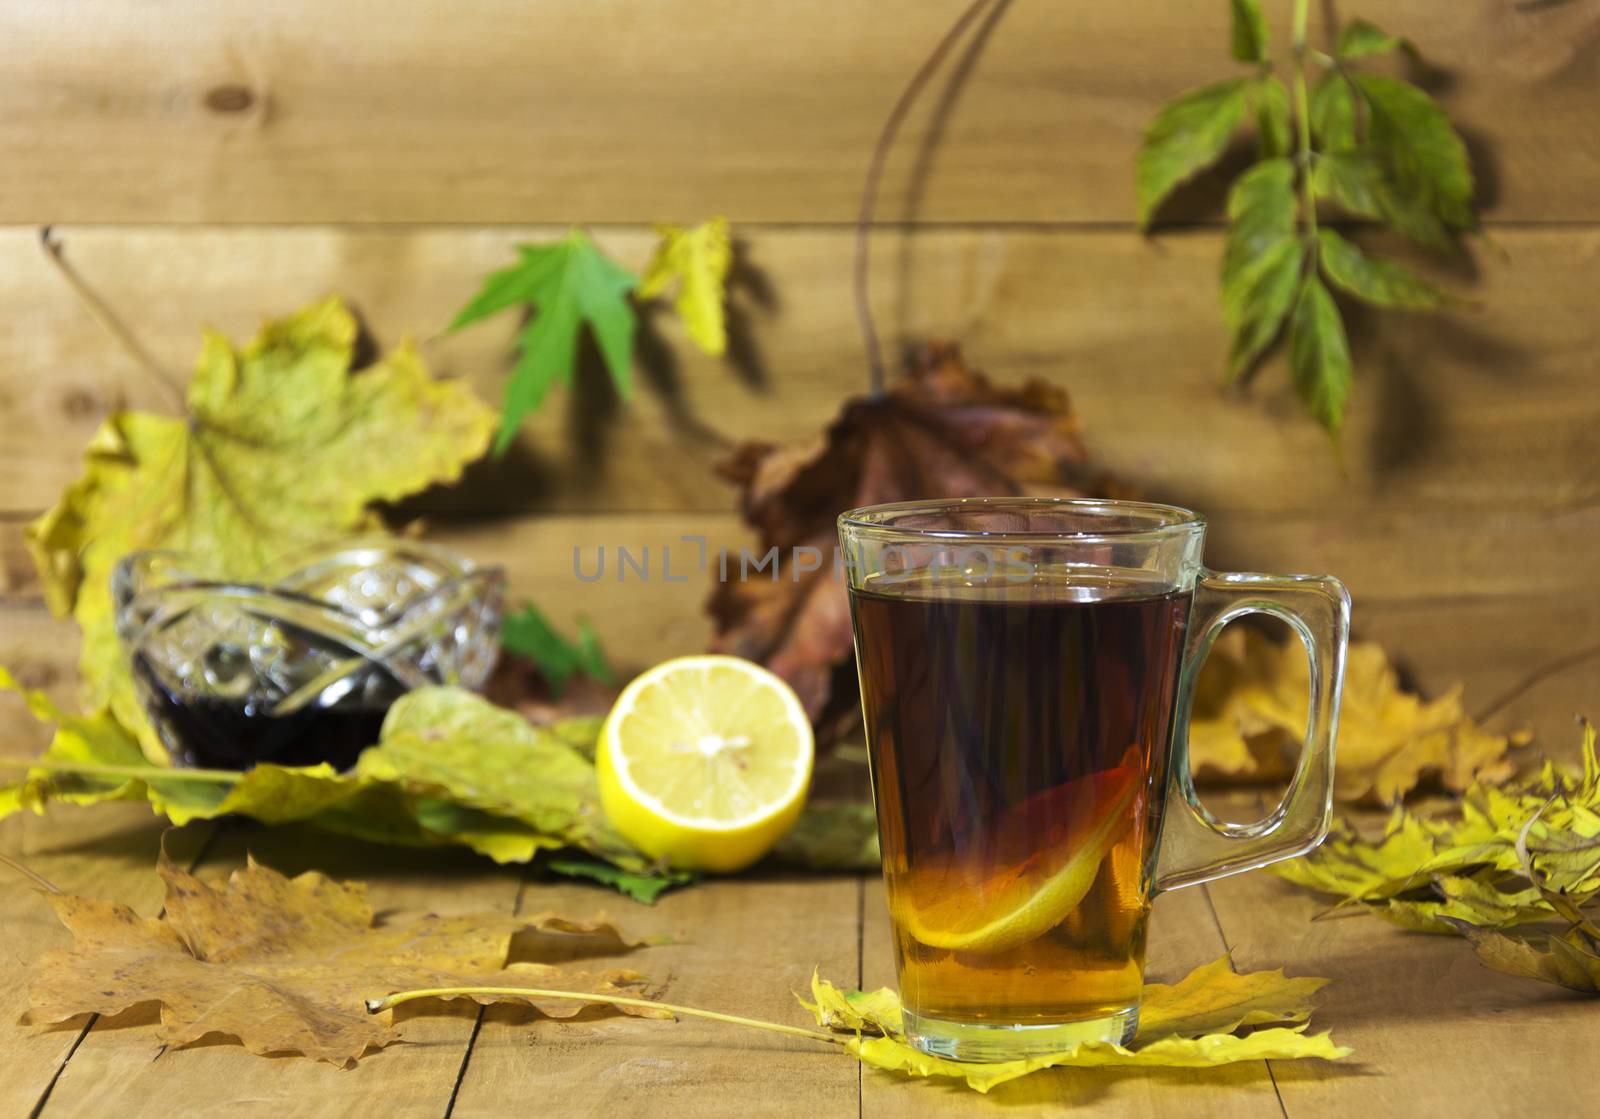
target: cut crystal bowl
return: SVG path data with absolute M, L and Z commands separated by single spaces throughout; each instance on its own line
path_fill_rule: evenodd
M 118 563 L 111 580 L 117 627 L 143 706 L 176 764 L 242 769 L 263 760 L 292 766 L 325 762 L 346 769 L 364 747 L 374 742 L 389 704 L 410 689 L 443 683 L 479 690 L 496 662 L 505 576 L 499 568 L 481 567 L 442 548 L 409 540 L 383 538 L 292 554 L 248 582 L 219 578 L 193 557 L 174 551 L 138 551 Z

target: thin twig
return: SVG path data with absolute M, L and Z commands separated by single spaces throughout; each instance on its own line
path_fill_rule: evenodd
M 36 769 L 93 776 L 119 777 L 147 781 L 191 781 L 236 784 L 242 779 L 242 771 L 94 763 L 8 756 L 0 756 L 0 768 Z
M 61 894 L 65 893 L 62 889 L 12 856 L 0 851 L 0 862 L 16 871 L 33 882 L 48 893 Z
M 863 189 L 856 231 L 854 271 L 854 294 L 857 316 L 869 365 L 872 397 L 880 397 L 885 390 L 885 368 L 868 292 L 870 235 L 878 189 L 887 157 L 905 117 L 923 88 L 951 49 L 991 0 L 973 0 L 941 39 L 913 76 L 895 104 L 876 142 Z
M 826 1032 L 754 1019 L 695 1008 L 624 996 L 520 987 L 468 986 L 449 988 L 420 989 L 391 994 L 379 999 L 368 999 L 365 1003 L 368 1013 L 376 1014 L 406 1002 L 427 998 L 470 997 L 476 995 L 558 999 L 662 1011 L 785 1034 L 836 1045 L 840 1039 Z
M 52 236 L 52 227 L 47 225 L 40 228 L 40 242 L 46 256 L 56 268 L 97 323 L 118 342 L 123 349 L 160 389 L 168 404 L 180 414 L 185 410 L 184 394 L 177 379 L 167 372 L 83 279 L 65 258 L 62 241 Z
M 1474 718 L 1475 722 L 1483 723 L 1528 691 L 1548 679 L 1589 659 L 1600 655 L 1600 644 L 1595 644 L 1564 655 L 1546 663 L 1535 669 L 1506 692 L 1485 706 Z

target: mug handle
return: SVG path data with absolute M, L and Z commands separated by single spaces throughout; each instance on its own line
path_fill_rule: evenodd
M 1349 630 L 1350 596 L 1341 582 L 1328 576 L 1285 576 L 1203 572 L 1196 583 L 1176 702 L 1168 783 L 1154 886 L 1156 892 L 1194 885 L 1299 855 L 1315 847 L 1326 836 L 1332 808 L 1335 736 Z M 1265 819 L 1249 824 L 1221 823 L 1197 800 L 1188 753 L 1189 726 L 1196 679 L 1210 650 L 1225 624 L 1247 613 L 1263 613 L 1285 621 L 1305 644 L 1310 660 L 1309 720 L 1303 749 L 1284 800 Z

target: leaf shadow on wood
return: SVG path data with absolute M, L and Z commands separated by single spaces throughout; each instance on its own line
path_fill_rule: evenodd
M 369 883 L 432 877 L 504 877 L 509 882 L 521 878 L 524 867 L 499 865 L 459 847 L 401 847 L 370 842 L 301 823 L 271 825 L 243 818 L 230 818 L 225 824 L 194 873 L 206 881 L 223 875 L 221 868 L 242 865 L 246 855 L 288 877 L 315 870 L 331 878 Z M 379 910 L 376 915 L 380 923 L 398 914 L 397 910 Z
M 439 514 L 494 518 L 503 517 L 509 502 L 519 506 L 538 506 L 554 495 L 560 487 L 558 472 L 549 458 L 538 451 L 526 437 L 513 443 L 502 457 L 488 455 L 467 465 L 460 480 L 454 483 L 433 486 L 385 509 L 385 520 L 398 526 Z
M 1153 1090 L 1193 1092 L 1246 1089 L 1253 1086 L 1270 1092 L 1271 1077 L 1265 1062 L 1240 1063 L 1203 1070 L 1175 1068 L 1049 1068 L 996 1086 L 983 1098 L 1002 1107 L 1040 1107 L 1082 1108 L 1107 1103 L 1125 1091 L 1142 1095 Z M 904 1082 L 903 1091 L 936 1091 L 970 1100 L 978 1098 L 960 1080 L 942 1078 L 920 1081 L 896 1076 Z M 1274 1062 L 1274 1071 L 1291 1064 L 1325 1064 L 1325 1062 Z M 895 1075 L 864 1068 L 863 1075 L 882 1078 Z
M 728 439 L 694 413 L 685 394 L 681 360 L 676 349 L 667 339 L 661 327 L 662 320 L 672 315 L 672 308 L 659 300 L 640 306 L 635 343 L 636 366 L 642 385 L 648 388 L 664 406 L 667 423 L 677 437 L 681 439 L 725 445 Z
M 146 867 L 154 874 L 153 853 L 164 840 L 170 858 L 181 863 L 200 849 L 217 824 L 207 821 L 176 828 L 163 817 L 152 816 L 88 837 L 60 838 L 31 849 L 22 858 L 25 863 L 37 857 L 84 856 L 132 866 Z M 68 880 L 55 883 L 68 892 L 73 892 L 75 884 Z M 83 812 L 88 809 L 76 807 L 56 807 L 55 811 Z
M 562 1032 L 558 1038 L 544 1039 L 530 1036 L 526 1043 L 537 1044 L 542 1040 L 553 1040 L 563 1044 L 571 1044 L 576 1039 L 568 1033 L 574 1025 L 587 1025 L 609 1021 L 644 1023 L 648 1026 L 671 1028 L 675 1023 L 665 1020 L 654 1021 L 626 1015 L 615 1008 L 594 1004 L 584 1005 L 570 1015 L 557 1019 L 552 1018 L 530 1005 L 503 1001 L 484 1007 L 485 1021 L 531 1029 L 549 1028 Z
M 1433 447 L 1450 421 L 1429 389 L 1435 379 L 1465 369 L 1501 380 L 1513 378 L 1527 356 L 1523 347 L 1473 322 L 1468 311 L 1433 315 L 1394 315 L 1375 331 L 1364 328 L 1360 338 L 1351 338 L 1358 362 L 1366 361 L 1374 374 L 1368 380 L 1368 388 L 1380 400 L 1378 421 L 1372 431 L 1369 452 L 1375 480 L 1388 483 L 1411 471 L 1427 469 Z
M 767 272 L 752 260 L 748 240 L 736 236 L 731 244 L 732 260 L 727 279 L 726 323 L 727 337 L 726 361 L 740 380 L 753 392 L 764 393 L 771 388 L 770 372 L 756 335 L 755 323 L 758 318 L 773 319 L 781 312 L 780 297 Z
M 134 1005 L 116 1014 L 96 1016 L 93 1027 L 94 1032 L 139 1029 L 157 1025 L 160 1020 L 160 1003 L 153 1000 Z M 78 1016 L 65 1022 L 49 1025 L 48 1030 L 52 1032 L 77 1022 L 79 1029 L 87 1020 L 87 1016 Z
M 1501 197 L 1503 176 L 1500 161 L 1490 140 L 1483 134 L 1474 128 L 1457 124 L 1457 130 L 1465 143 L 1473 175 L 1473 188 L 1472 205 L 1477 210 L 1493 209 Z

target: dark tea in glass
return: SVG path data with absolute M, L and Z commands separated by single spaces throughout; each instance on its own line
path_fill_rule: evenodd
M 1203 523 L 1185 510 L 1132 503 L 996 499 L 877 507 L 841 519 L 873 785 L 907 1035 L 927 1052 L 969 1059 L 1004 1059 L 1091 1042 L 1126 1042 L 1136 1027 L 1151 897 L 1156 887 L 1187 884 L 1279 858 L 1317 842 L 1326 824 L 1332 719 L 1344 639 L 1344 592 L 1334 580 L 1208 575 L 1198 565 Z M 1213 823 L 1193 801 L 1183 754 L 1192 673 L 1221 623 L 1250 609 L 1276 613 L 1310 636 L 1314 652 L 1312 740 L 1289 798 L 1273 819 L 1241 829 Z M 1169 782 L 1185 803 L 1164 823 Z
M 1139 999 L 1146 922 L 1142 899 L 1154 843 L 1189 596 L 1140 581 L 1086 578 L 1069 586 L 972 587 L 958 593 L 912 582 L 855 593 L 854 615 L 862 667 L 863 703 L 872 749 L 883 854 L 905 997 L 927 1015 L 1013 1022 L 1092 1018 L 1121 1010 Z

